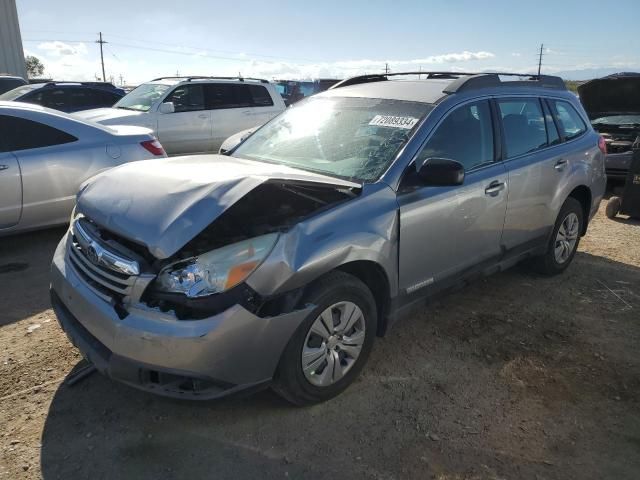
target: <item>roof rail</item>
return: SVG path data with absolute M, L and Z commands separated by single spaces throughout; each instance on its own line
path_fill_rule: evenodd
M 528 74 L 508 73 L 494 72 L 496 73 L 483 73 L 456 79 L 442 91 L 448 94 L 477 89 L 506 86 L 525 87 L 539 87 L 566 90 L 566 86 L 562 78 L 557 76 Z M 522 79 L 515 81 L 501 81 L 501 76 L 518 77 Z
M 255 78 L 251 77 L 229 76 L 170 76 L 168 77 L 162 77 L 156 78 L 150 81 L 155 81 L 171 79 L 182 79 L 187 81 L 207 79 L 222 80 L 237 80 L 242 81 L 247 80 L 258 81 L 262 83 L 269 83 L 269 81 L 265 79 Z
M 75 84 L 91 86 L 105 86 L 109 87 L 116 88 L 114 84 L 111 82 L 87 81 L 60 81 L 48 80 L 50 81 L 43 82 L 45 86 L 49 85 L 70 84 Z
M 427 71 L 413 71 L 393 73 L 363 75 L 345 79 L 329 88 L 334 89 L 352 85 L 389 80 L 389 77 L 408 75 L 424 75 L 426 79 L 449 79 L 454 80 L 442 92 L 450 94 L 474 89 L 504 86 L 532 86 L 561 89 L 565 90 L 566 86 L 561 78 L 556 76 L 528 74 L 495 72 L 477 72 L 473 73 L 467 72 Z M 503 76 L 522 77 L 524 80 L 504 82 L 499 78 Z
M 390 80 L 388 77 L 410 75 L 423 75 L 428 79 L 434 79 L 438 78 L 443 79 L 454 79 L 463 76 L 475 75 L 477 73 L 437 71 L 412 71 L 408 72 L 403 72 L 379 74 L 369 74 L 348 78 L 341 81 L 329 88 L 332 89 L 365 83 Z

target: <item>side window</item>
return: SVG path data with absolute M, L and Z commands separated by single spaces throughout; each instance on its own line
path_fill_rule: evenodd
M 165 100 L 167 102 L 173 102 L 176 113 L 183 112 L 205 110 L 204 93 L 203 85 L 181 85 L 174 90 Z
M 586 125 L 574 107 L 567 102 L 558 100 L 550 100 L 551 107 L 558 123 L 561 133 L 565 140 L 569 140 L 578 136 L 579 136 L 586 131 Z
M 68 94 L 70 98 L 70 103 L 73 107 L 82 108 L 86 108 L 94 106 L 97 104 L 97 99 L 94 93 L 94 90 L 86 88 L 68 88 Z
M 464 166 L 465 170 L 469 170 L 477 166 L 494 160 L 494 152 L 492 120 L 488 101 L 484 100 L 459 107 L 447 116 L 427 142 L 418 156 L 418 160 L 425 160 L 429 158 L 445 158 L 458 161 Z
M 109 107 L 115 104 L 121 97 L 121 96 L 115 93 L 107 91 L 101 90 L 93 90 L 93 92 L 96 97 L 96 104 L 102 106 Z
M 539 99 L 506 99 L 497 101 L 503 126 L 506 149 L 506 158 L 512 158 L 516 156 L 532 152 L 547 145 L 547 136 L 544 117 L 542 111 Z
M 62 108 L 68 104 L 68 97 L 66 89 L 47 89 L 37 93 L 30 102 L 38 104 L 48 108 L 57 109 Z
M 268 91 L 265 87 L 258 85 L 247 85 L 252 98 L 252 102 L 253 106 L 259 107 L 264 106 L 273 106 L 273 101 Z
M 207 84 L 205 85 L 207 109 L 215 109 L 236 108 L 236 101 L 234 93 L 232 89 L 232 84 L 226 83 L 222 83 L 218 84 Z
M 60 130 L 41 123 L 26 119 L 7 115 L 0 115 L 0 131 L 3 135 L 2 144 L 4 151 L 17 151 L 59 145 L 74 142 L 79 139 L 67 133 Z
M 545 119 L 545 123 L 547 132 L 547 141 L 548 145 L 552 146 L 561 143 L 561 141 L 558 130 L 555 123 L 548 106 L 544 100 L 543 102 L 543 107 Z
M 235 98 L 235 101 L 230 108 L 244 108 L 253 106 L 253 101 L 248 85 L 242 84 L 232 84 L 231 89 Z

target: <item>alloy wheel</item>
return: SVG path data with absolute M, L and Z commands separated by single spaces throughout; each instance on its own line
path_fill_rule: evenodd
M 566 216 L 557 232 L 554 249 L 555 259 L 558 264 L 563 264 L 569 259 L 576 246 L 579 234 L 579 221 L 578 216 L 572 212 Z

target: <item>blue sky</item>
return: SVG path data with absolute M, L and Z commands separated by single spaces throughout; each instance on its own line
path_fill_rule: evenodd
M 120 84 L 120 74 L 127 83 L 139 83 L 156 76 L 180 74 L 237 75 L 283 78 L 339 77 L 381 71 L 388 62 L 392 71 L 417 70 L 509 70 L 521 72 L 533 71 L 537 64 L 537 49 L 544 42 L 543 72 L 551 73 L 608 68 L 621 71 L 640 70 L 639 0 L 618 0 L 610 5 L 592 1 L 546 1 L 528 2 L 492 0 L 409 1 L 353 0 L 292 1 L 114 0 L 99 2 L 84 0 L 16 0 L 25 52 L 37 56 L 45 63 L 47 76 L 68 79 L 93 79 L 100 71 L 97 32 L 102 30 L 105 40 L 106 74 Z

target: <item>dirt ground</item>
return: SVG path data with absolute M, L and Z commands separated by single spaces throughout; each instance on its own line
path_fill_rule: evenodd
M 112 382 L 96 373 L 71 388 L 62 381 L 82 361 L 56 324 L 48 300 L 48 264 L 63 230 L 53 230 L 0 240 L 0 478 L 171 479 L 175 478 L 248 479 L 270 478 L 339 479 L 639 479 L 640 471 L 640 223 L 624 219 L 606 220 L 601 209 L 568 272 L 555 278 L 538 277 L 521 266 L 478 282 L 461 291 L 444 297 L 379 339 L 361 378 L 341 396 L 325 404 L 303 409 L 291 407 L 268 391 L 246 398 L 204 403 L 180 402 L 152 396 Z

